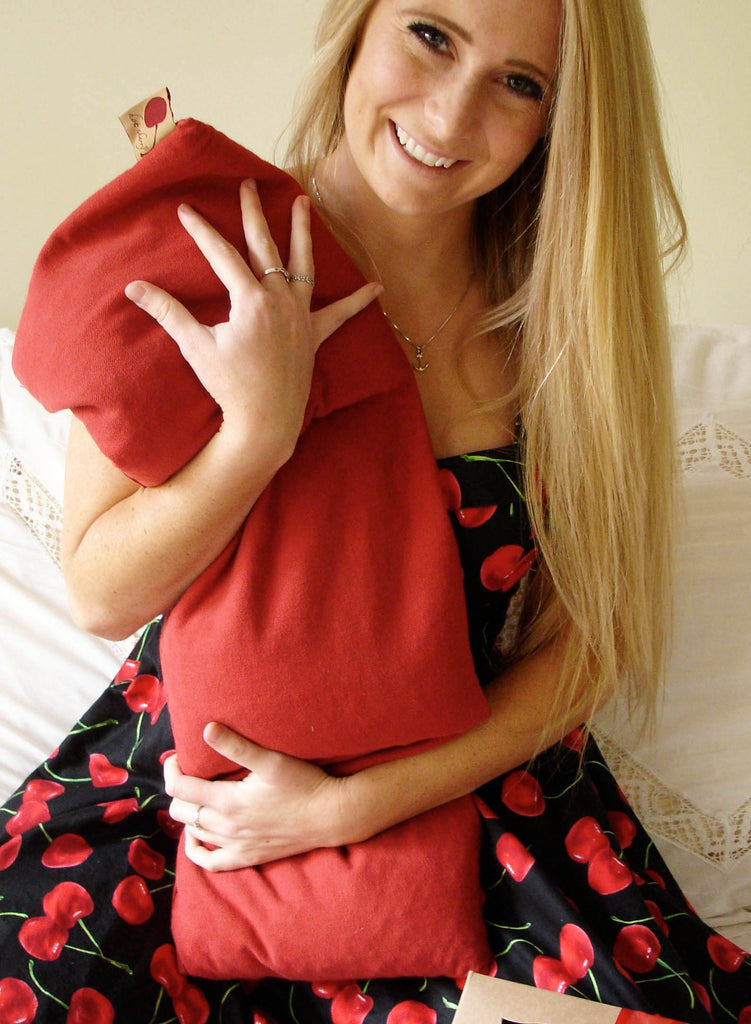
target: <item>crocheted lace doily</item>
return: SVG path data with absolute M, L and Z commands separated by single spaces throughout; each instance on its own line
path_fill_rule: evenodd
M 62 508 L 60 502 L 53 496 L 9 447 L 3 452 L 0 488 L 0 498 L 23 522 L 44 551 L 50 557 L 57 567 L 61 568 L 60 547 L 62 524 Z M 136 639 L 136 635 L 123 641 L 109 641 L 110 645 L 120 656 L 127 657 Z

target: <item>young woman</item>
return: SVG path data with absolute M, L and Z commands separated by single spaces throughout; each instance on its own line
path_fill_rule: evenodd
M 142 487 L 104 456 L 83 425 L 73 421 L 68 458 L 63 556 L 72 607 L 83 625 L 117 638 L 166 611 L 165 637 L 190 620 L 184 602 L 223 559 L 270 489 L 306 457 L 301 441 L 319 346 L 376 301 L 402 364 L 410 366 L 462 561 L 471 653 L 489 710 L 483 719 L 444 743 L 341 776 L 214 723 L 204 733 L 207 746 L 242 770 L 234 780 L 200 778 L 186 753 L 160 761 L 173 745 L 167 708 L 122 697 L 134 679 L 160 679 L 160 625 L 149 627 L 130 664 L 71 736 L 5 809 L 9 838 L 2 847 L 0 1006 L 25 1006 L 25 1020 L 74 1020 L 84 1006 L 108 1019 L 204 1021 L 451 1021 L 460 993 L 461 977 L 379 977 L 294 973 L 244 986 L 243 977 L 187 978 L 176 961 L 169 920 L 177 832 L 184 826 L 184 855 L 209 877 L 371 839 L 473 793 L 482 817 L 483 913 L 493 960 L 485 969 L 514 980 L 692 1022 L 744 1020 L 751 1012 L 751 962 L 697 919 L 623 798 L 595 746 L 578 727 L 615 688 L 624 687 L 648 710 L 655 701 L 668 628 L 673 449 L 669 363 L 661 259 L 682 243 L 683 225 L 661 144 L 647 39 L 638 0 L 333 0 L 324 11 L 316 56 L 290 150 L 290 168 L 306 193 L 293 204 L 288 261 L 279 254 L 253 181 L 243 184 L 240 200 L 248 263 L 192 208 L 181 206 L 180 221 L 229 292 L 232 313 L 224 324 L 203 327 L 176 297 L 150 283 L 133 281 L 126 294 L 168 332 L 222 413 L 222 425 L 185 466 L 154 486 Z M 312 206 L 369 283 L 310 313 L 317 268 L 309 229 Z M 92 752 L 128 769 L 111 794 L 66 782 L 92 774 Z M 345 619 L 330 646 L 375 658 L 388 653 Z M 47 807 L 47 819 L 23 824 L 23 799 Z M 195 601 L 191 614 L 208 635 L 208 611 Z M 398 487 L 399 468 L 388 464 L 384 480 Z M 419 646 L 405 617 L 405 646 Z M 370 550 L 374 574 L 384 551 Z

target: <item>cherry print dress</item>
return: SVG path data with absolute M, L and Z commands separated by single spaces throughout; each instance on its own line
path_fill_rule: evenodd
M 254 988 L 237 981 L 211 982 L 185 977 L 178 968 L 169 923 L 177 836 L 181 827 L 170 819 L 160 764 L 173 742 L 160 675 L 157 621 L 147 631 L 110 686 L 59 747 L 0 810 L 0 1024 L 29 1022 L 179 1024 L 449 1024 L 460 999 L 462 978 L 337 979 L 315 984 L 266 980 Z M 484 913 L 498 977 L 698 1024 L 733 1022 L 751 1024 L 751 961 L 739 948 L 707 927 L 692 911 L 653 844 L 630 809 L 592 739 L 577 731 L 535 761 L 487 784 L 475 795 L 485 834 L 481 870 L 486 899 Z M 515 447 L 440 461 L 444 494 L 462 556 L 473 653 L 480 678 L 486 682 L 502 667 L 504 646 L 512 641 L 524 578 L 536 558 L 524 505 Z

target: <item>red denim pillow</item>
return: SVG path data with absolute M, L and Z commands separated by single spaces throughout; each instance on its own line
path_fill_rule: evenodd
M 378 761 L 463 732 L 487 718 L 488 708 L 475 675 L 469 646 L 461 567 L 413 373 L 375 303 L 326 340 L 318 352 L 304 429 L 294 455 L 267 487 L 231 544 L 168 611 L 159 651 L 182 771 L 212 779 L 237 772 L 202 742 L 206 722 L 220 721 L 264 745 L 332 767 L 370 754 Z M 157 485 L 175 472 L 207 442 L 220 424 L 220 412 L 162 329 L 124 297 L 123 288 L 134 277 L 153 281 L 179 297 L 203 323 L 225 319 L 229 306 L 224 290 L 176 218 L 177 204 L 188 201 L 244 252 L 238 193 L 242 179 L 255 176 L 272 232 L 286 263 L 292 198 L 300 191 L 295 181 L 204 124 L 184 120 L 153 152 L 85 203 L 56 231 L 40 255 L 16 337 L 14 363 L 19 379 L 51 409 L 73 407 L 103 452 L 125 473 L 145 486 Z M 487 964 L 490 953 L 481 919 L 478 852 L 479 822 L 468 798 L 348 850 L 318 852 L 255 871 L 213 876 L 180 859 L 173 921 L 180 953 L 195 974 L 206 974 L 217 962 L 230 978 L 288 973 L 330 978 L 347 949 L 353 954 L 351 975 L 461 973 Z M 315 304 L 322 305 L 353 290 L 363 279 L 319 220 L 314 218 Z M 251 923 L 259 943 L 237 944 L 231 921 Z M 338 892 L 349 911 L 332 910 L 327 895 Z M 368 919 L 370 930 L 353 937 L 352 922 Z M 208 914 L 221 915 L 224 927 L 207 928 Z

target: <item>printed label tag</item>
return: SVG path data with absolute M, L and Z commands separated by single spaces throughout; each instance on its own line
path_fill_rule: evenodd
M 176 126 L 171 107 L 170 91 L 166 88 L 150 96 L 121 115 L 119 119 L 130 139 L 136 154 L 139 159 L 152 150 L 158 142 L 172 131 Z

